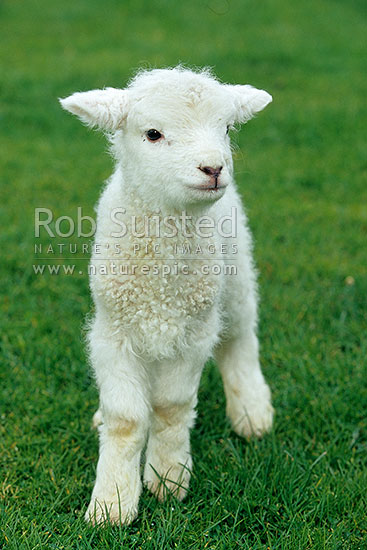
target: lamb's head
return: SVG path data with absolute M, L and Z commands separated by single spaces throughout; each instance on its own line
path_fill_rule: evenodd
M 108 89 L 77 93 L 60 101 L 63 107 L 79 117 L 83 122 L 111 133 L 111 140 L 115 157 L 122 166 L 126 184 L 134 186 L 138 194 L 151 202 L 182 208 L 195 203 L 209 203 L 220 198 L 232 179 L 232 159 L 228 131 L 235 122 L 246 122 L 265 107 L 272 99 L 267 92 L 245 85 L 233 85 L 221 84 L 207 70 L 199 73 L 178 67 L 173 69 L 158 69 L 139 73 L 126 89 Z

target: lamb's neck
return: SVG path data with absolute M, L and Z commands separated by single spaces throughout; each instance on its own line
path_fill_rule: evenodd
M 137 216 L 143 215 L 147 218 L 152 218 L 157 215 L 161 218 L 165 218 L 180 219 L 185 216 L 194 220 L 198 219 L 204 216 L 208 216 L 212 208 L 212 204 L 208 205 L 193 205 L 183 206 L 181 208 L 161 203 L 152 204 L 152 202 L 143 198 L 139 194 L 129 195 L 129 197 L 124 202 L 126 209 Z
M 127 212 L 137 216 L 143 215 L 147 218 L 153 217 L 158 215 L 162 218 L 168 218 L 181 219 L 183 215 L 195 221 L 203 216 L 208 216 L 213 209 L 213 202 L 202 202 L 185 205 L 179 207 L 169 204 L 164 201 L 162 196 L 158 197 L 147 196 L 142 194 L 139 190 L 137 186 L 133 184 L 122 175 L 122 170 L 118 169 L 115 174 L 114 178 L 116 184 L 120 186 L 124 206 Z

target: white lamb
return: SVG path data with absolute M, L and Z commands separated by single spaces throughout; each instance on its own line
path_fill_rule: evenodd
M 61 101 L 62 106 L 88 124 L 109 132 L 117 168 L 103 192 L 98 205 L 96 244 L 90 268 L 95 314 L 89 333 L 90 356 L 100 393 L 100 406 L 94 418 L 100 434 L 100 451 L 95 485 L 85 519 L 99 523 L 106 521 L 128 523 L 136 517 L 141 489 L 140 463 L 142 451 L 147 440 L 144 482 L 161 500 L 171 491 L 181 500 L 187 492 L 192 464 L 190 453 L 189 431 L 194 422 L 199 382 L 205 362 L 214 354 L 223 379 L 228 415 L 237 434 L 245 437 L 260 436 L 271 428 L 273 413 L 270 392 L 261 371 L 258 357 L 256 280 L 251 255 L 251 239 L 242 206 L 234 184 L 229 129 L 236 122 L 247 122 L 273 99 L 267 92 L 249 86 L 220 84 L 208 71 L 196 72 L 178 67 L 139 73 L 126 89 L 107 89 L 76 93 Z

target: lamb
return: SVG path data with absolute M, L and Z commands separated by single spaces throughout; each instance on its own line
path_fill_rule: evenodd
M 172 69 L 157 69 L 139 72 L 126 89 L 109 88 L 76 93 L 60 101 L 63 108 L 76 115 L 83 122 L 107 133 L 117 165 L 100 198 L 97 210 L 96 246 L 90 264 L 90 284 L 96 311 L 88 335 L 90 359 L 99 389 L 100 405 L 93 419 L 101 438 L 95 485 L 85 519 L 95 524 L 106 522 L 128 524 L 136 517 L 141 490 L 140 461 L 145 446 L 144 484 L 161 500 L 171 493 L 181 500 L 187 492 L 192 464 L 189 433 L 194 423 L 199 382 L 205 362 L 214 355 L 222 377 L 226 398 L 226 411 L 235 432 L 242 437 L 260 437 L 271 429 L 273 414 L 270 391 L 261 371 L 257 335 L 257 289 L 250 232 L 234 181 L 229 129 L 236 123 L 245 123 L 273 100 L 268 93 L 248 85 L 221 84 L 209 70 L 194 71 L 179 66 Z

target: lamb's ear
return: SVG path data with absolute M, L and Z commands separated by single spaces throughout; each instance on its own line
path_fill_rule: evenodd
M 81 121 L 93 127 L 98 127 L 103 130 L 114 131 L 120 127 L 127 114 L 128 104 L 128 90 L 109 88 L 102 90 L 95 90 L 84 92 L 78 92 L 64 99 L 60 99 L 60 103 L 64 109 L 78 116 Z
M 272 96 L 268 93 L 266 91 L 257 89 L 249 85 L 227 85 L 234 98 L 237 112 L 237 122 L 246 122 L 252 118 L 257 113 L 264 109 L 272 100 Z

